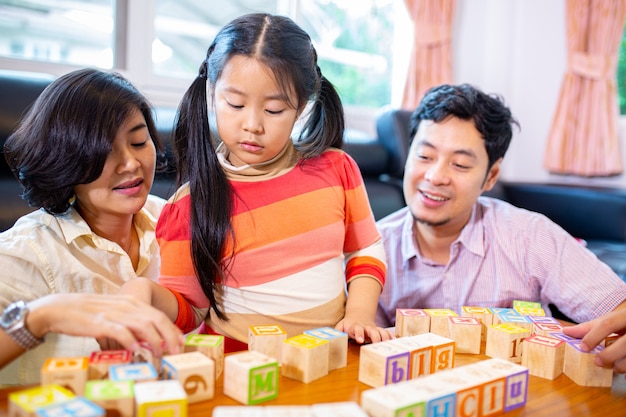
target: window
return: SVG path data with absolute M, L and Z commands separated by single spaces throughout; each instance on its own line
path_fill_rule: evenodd
M 72 1 L 24 0 L 0 0 L 0 55 L 11 58 L 83 66 L 96 66 L 109 69 L 113 68 L 114 30 L 113 6 L 111 0 L 94 0 L 78 2 Z
M 346 105 L 358 105 L 366 107 L 379 107 L 391 103 L 393 50 L 388 46 L 393 44 L 395 15 L 398 2 L 390 0 L 311 0 L 288 1 L 266 0 L 241 0 L 222 3 L 219 8 L 206 6 L 206 0 L 156 0 L 155 37 L 152 47 L 153 66 L 155 74 L 160 75 L 194 77 L 210 42 L 221 27 L 240 14 L 257 11 L 290 15 L 311 37 L 318 53 L 320 67 L 325 76 L 335 84 Z
M 241 14 L 260 11 L 290 16 L 310 34 L 318 52 L 321 71 L 337 88 L 345 104 L 363 107 L 378 108 L 392 103 L 393 80 L 404 80 L 404 75 L 396 75 L 405 68 L 394 64 L 394 59 L 406 60 L 411 45 L 398 45 L 398 40 L 410 40 L 411 27 L 402 2 L 391 0 L 231 0 L 224 2 L 201 0 L 143 0 L 136 2 L 129 0 L 0 0 L 0 57 L 39 62 L 44 71 L 59 75 L 70 70 L 72 66 L 93 66 L 120 71 L 151 96 L 156 96 L 175 106 L 189 82 L 193 79 L 213 37 L 224 24 Z M 403 24 L 397 24 L 398 17 L 406 19 Z M 128 33 L 124 21 L 131 20 Z

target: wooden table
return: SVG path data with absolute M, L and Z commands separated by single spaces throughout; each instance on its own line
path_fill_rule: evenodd
M 526 416 L 572 417 L 589 416 L 626 416 L 626 397 L 618 396 L 609 388 L 593 388 L 578 386 L 564 374 L 552 381 L 536 377 L 530 375 L 527 403 L 521 408 L 505 413 L 505 417 Z M 359 348 L 357 344 L 350 342 L 349 346 L 347 367 L 331 371 L 329 375 L 307 384 L 280 376 L 278 398 L 260 405 L 292 405 L 342 401 L 360 402 L 360 393 L 373 387 L 358 382 Z M 223 395 L 223 376 L 216 381 L 215 396 L 213 400 L 189 405 L 189 416 L 211 417 L 213 408 L 218 405 L 242 405 L 234 400 Z M 457 354 L 455 358 L 455 366 L 460 366 L 488 358 L 484 355 Z M 0 417 L 7 415 L 7 399 L 8 393 L 18 388 L 0 390 Z

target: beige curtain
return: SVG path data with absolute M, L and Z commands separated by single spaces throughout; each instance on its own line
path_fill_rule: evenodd
M 551 173 L 576 175 L 587 177 L 616 175 L 622 173 L 623 169 L 618 131 L 619 112 L 617 103 L 616 74 L 619 46 L 626 16 L 626 0 L 567 0 L 566 6 L 568 59 L 567 70 L 562 83 L 559 101 L 547 142 L 544 165 Z
M 455 4 L 455 0 L 404 0 L 414 25 L 414 43 L 403 98 L 402 107 L 411 110 L 415 109 L 427 89 L 443 83 L 451 83 L 453 79 L 452 68 L 452 49 L 451 44 L 453 19 Z

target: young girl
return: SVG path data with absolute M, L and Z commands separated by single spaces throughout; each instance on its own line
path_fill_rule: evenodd
M 391 334 L 374 324 L 377 301 L 385 279 L 384 253 L 357 164 L 341 149 L 344 130 L 343 106 L 332 84 L 322 76 L 310 37 L 289 18 L 264 14 L 249 14 L 236 19 L 217 33 L 197 76 L 181 102 L 174 139 L 181 186 L 162 213 L 157 228 L 162 260 L 160 283 L 171 291 L 155 288 L 149 301 L 169 314 L 184 331 L 192 331 L 204 320 L 202 331 L 226 335 L 226 350 L 246 349 L 248 326 L 279 324 L 292 336 L 312 328 L 331 326 L 343 331 L 358 342 L 387 340 Z M 304 116 L 306 105 L 311 108 L 295 141 L 291 136 L 296 122 Z

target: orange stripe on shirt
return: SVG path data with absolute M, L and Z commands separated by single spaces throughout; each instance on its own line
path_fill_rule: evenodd
M 326 227 L 344 217 L 344 199 L 337 197 L 343 195 L 340 189 L 332 188 L 325 188 L 292 197 L 233 217 L 233 226 L 234 230 L 247 232 L 235 234 L 236 244 L 235 253 L 254 249 L 310 232 L 316 229 Z M 319 216 L 319 212 L 327 212 L 331 209 L 336 215 L 328 216 Z M 225 253 L 230 253 L 229 247 Z

